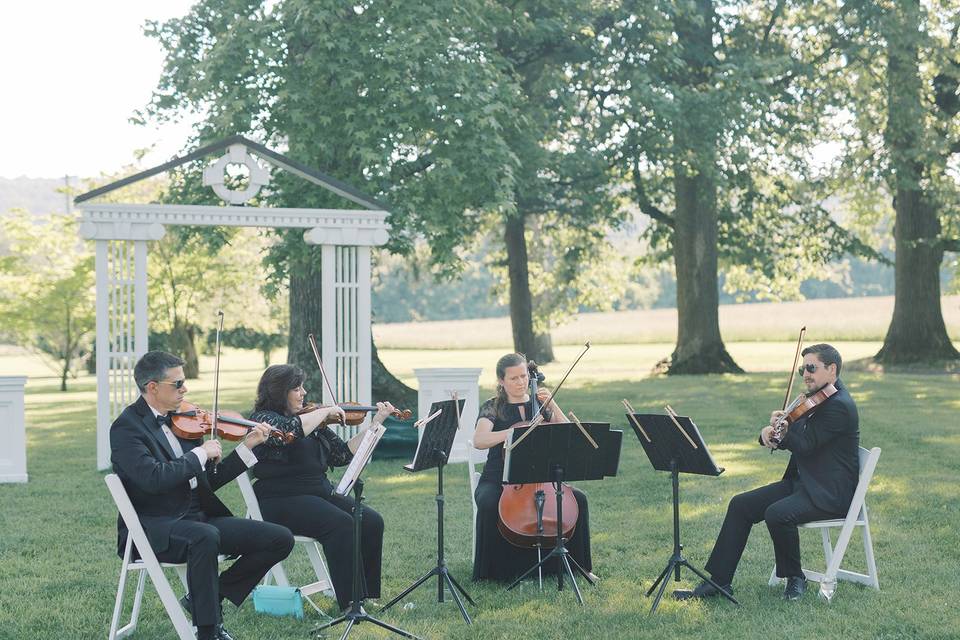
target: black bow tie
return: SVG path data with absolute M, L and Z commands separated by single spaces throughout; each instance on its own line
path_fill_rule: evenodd
M 165 425 L 169 427 L 171 423 L 171 419 L 169 415 L 161 415 L 157 416 L 157 421 L 159 427 Z

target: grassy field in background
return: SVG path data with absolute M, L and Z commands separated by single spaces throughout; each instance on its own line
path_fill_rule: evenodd
M 578 485 L 589 494 L 595 571 L 602 578 L 597 588 L 585 587 L 586 607 L 578 607 L 569 590 L 538 592 L 531 583 L 507 594 L 500 585 L 470 582 L 470 497 L 464 464 L 452 465 L 446 473 L 447 555 L 451 569 L 478 602 L 471 628 L 463 624 L 452 604 L 437 605 L 433 588 L 418 589 L 408 600 L 413 608 L 396 607 L 381 617 L 426 638 L 529 640 L 566 637 L 641 638 L 769 638 L 773 627 L 777 637 L 917 639 L 955 639 L 959 621 L 953 597 L 960 558 L 960 502 L 956 498 L 960 377 L 852 372 L 845 378 L 860 407 L 862 444 L 884 448 L 868 499 L 881 585 L 879 592 L 843 583 L 829 607 L 810 594 L 798 603 L 784 603 L 766 581 L 772 562 L 772 546 L 762 525 L 753 534 L 734 582 L 742 608 L 721 602 L 677 603 L 667 599 L 656 616 L 648 616 L 649 601 L 643 596 L 672 550 L 669 476 L 653 471 L 624 420 L 619 399 L 629 397 L 639 411 L 659 411 L 666 402 L 695 419 L 725 473 L 719 478 L 684 477 L 681 482 L 682 532 L 687 559 L 703 566 L 731 495 L 780 477 L 787 457 L 769 454 L 754 444 L 759 424 L 781 400 L 791 344 L 730 344 L 739 362 L 756 373 L 716 376 L 648 377 L 646 362 L 669 350 L 669 343 L 624 347 L 597 345 L 570 379 L 561 403 L 585 420 L 606 421 L 626 430 L 618 478 Z M 0 486 L 0 639 L 106 637 L 120 562 L 115 553 L 116 513 L 95 463 L 95 385 L 90 375 L 73 382 L 69 393 L 57 392 L 57 379 L 31 374 L 26 394 L 29 484 Z M 433 565 L 435 548 L 435 474 L 402 472 L 399 460 L 373 462 L 366 475 L 368 503 L 386 519 L 384 602 Z M 491 366 L 503 348 L 440 352 L 384 349 L 383 360 L 409 382 L 420 366 L 483 366 L 483 394 L 493 386 Z M 227 609 L 227 626 L 240 638 L 303 639 L 318 620 L 311 612 L 303 622 L 256 615 L 249 601 L 240 610 Z M 261 367 L 257 354 L 227 351 L 220 378 L 223 406 L 248 409 Z M 154 592 L 148 588 L 137 638 L 169 638 L 174 635 Z M 190 382 L 192 400 L 209 405 L 213 393 L 209 359 L 199 380 Z M 40 372 L 31 359 L 0 354 L 0 374 Z M 805 566 L 823 564 L 818 535 L 802 531 Z M 578 349 L 572 345 L 558 348 L 559 363 L 545 367 L 549 380 L 555 380 Z M 294 578 L 306 576 L 305 554 L 298 550 L 287 566 Z M 236 512 L 243 512 L 239 491 L 231 484 L 219 493 Z M 877 343 L 841 343 L 845 357 L 874 350 Z M 847 554 L 854 569 L 862 569 L 863 556 L 855 537 Z M 389 637 L 365 624 L 352 637 Z M 694 583 L 684 572 L 682 586 Z
M 879 297 L 810 300 L 797 302 L 721 305 L 719 312 L 720 328 L 725 342 L 760 341 L 794 341 L 801 325 L 807 324 L 807 341 L 882 341 L 888 328 L 893 308 L 893 296 Z M 375 324 L 373 331 L 378 348 L 443 349 L 507 348 L 512 342 L 509 319 L 504 317 L 473 320 Z M 676 340 L 677 318 L 675 309 L 653 309 L 604 313 L 585 313 L 576 315 L 572 321 L 551 331 L 554 345 L 581 344 L 588 340 L 596 344 L 672 343 Z M 943 296 L 941 304 L 949 335 L 960 337 L 960 296 Z

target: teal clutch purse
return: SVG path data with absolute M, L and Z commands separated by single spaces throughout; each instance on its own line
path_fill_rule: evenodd
M 303 619 L 303 599 L 299 589 L 291 586 L 259 585 L 253 590 L 253 601 L 256 612 L 277 616 L 292 616 L 298 619 Z

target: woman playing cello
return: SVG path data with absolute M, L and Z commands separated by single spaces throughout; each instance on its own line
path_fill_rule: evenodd
M 266 370 L 260 379 L 252 420 L 265 422 L 281 431 L 294 434 L 292 442 L 286 445 L 280 438 L 272 437 L 254 450 L 260 463 L 252 470 L 257 479 L 254 488 L 265 520 L 284 525 L 295 534 L 316 538 L 323 546 L 340 609 L 348 607 L 352 591 L 352 569 L 353 543 L 351 511 L 354 499 L 335 494 L 326 473 L 328 468 L 350 463 L 361 437 L 360 433 L 347 443 L 325 426 L 335 415 L 344 413 L 340 407 L 323 407 L 298 415 L 303 406 L 305 373 L 294 365 L 273 365 Z M 382 516 L 365 504 L 362 521 L 361 546 L 366 597 L 378 598 L 381 590 L 381 556 L 384 526 Z M 379 403 L 372 423 L 381 424 L 386 416 L 396 411 L 389 403 Z
M 527 359 L 522 354 L 512 353 L 501 357 L 496 366 L 497 395 L 484 403 L 480 408 L 474 436 L 474 446 L 478 449 L 488 449 L 488 457 L 475 493 L 477 506 L 476 545 L 473 578 L 512 581 L 538 561 L 536 549 L 516 547 L 503 537 L 498 526 L 500 497 L 503 492 L 504 446 L 512 427 L 519 422 L 532 419 L 534 411 L 529 391 L 530 378 Z M 581 491 L 567 487 L 575 495 L 579 514 L 574 533 L 566 545 L 573 559 L 588 572 L 592 569 L 587 498 Z M 563 422 L 563 415 L 555 401 L 542 409 L 547 422 Z M 537 389 L 537 398 L 540 403 L 548 401 L 549 391 L 541 387 Z M 545 567 L 550 571 L 556 571 L 556 565 L 551 562 Z

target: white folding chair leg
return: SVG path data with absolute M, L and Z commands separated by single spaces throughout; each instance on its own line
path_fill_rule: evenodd
M 866 508 L 864 508 L 863 518 L 864 524 L 862 528 L 862 536 L 866 561 L 868 582 L 864 583 L 879 591 L 879 585 L 878 574 L 874 555 L 869 523 Z
M 781 582 L 781 578 L 776 575 L 776 565 L 771 572 L 770 577 L 768 581 L 768 586 L 777 586 Z
M 824 550 L 825 563 L 828 567 L 833 555 L 833 549 L 829 532 L 829 528 L 825 527 L 821 529 L 823 550 Z
M 277 563 L 271 570 L 268 575 L 271 575 L 274 583 L 279 586 L 290 586 L 288 578 L 282 563 Z
M 128 570 L 132 541 L 128 538 L 121 568 L 117 592 L 109 634 L 107 640 L 116 640 L 130 634 L 136 627 L 138 619 L 146 575 L 142 571 L 138 571 L 137 585 L 134 598 L 130 621 L 121 628 L 119 627 L 120 617 L 122 613 L 123 603 L 129 570 Z
M 187 580 L 187 569 L 186 565 L 178 565 L 175 569 L 182 584 L 186 593 L 189 593 L 189 586 Z

